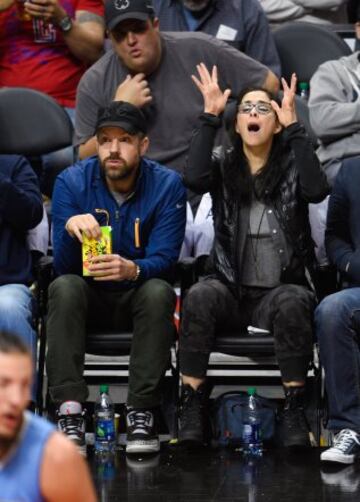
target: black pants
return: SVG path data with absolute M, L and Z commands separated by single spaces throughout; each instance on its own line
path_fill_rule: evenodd
M 130 356 L 128 405 L 138 408 L 152 408 L 160 403 L 159 388 L 160 381 L 169 363 L 170 348 L 174 340 L 174 326 L 173 317 L 175 302 L 175 293 L 169 284 L 159 279 L 150 279 L 140 286 L 127 291 L 106 291 L 93 288 L 81 277 L 74 275 L 64 275 L 56 279 L 51 285 L 49 291 L 47 334 L 48 339 L 47 368 L 50 396 L 55 403 L 71 400 L 85 402 L 88 396 L 88 390 L 83 376 L 86 335 L 88 327 L 110 329 L 133 329 L 133 337 Z
M 288 284 L 271 289 L 253 288 L 247 288 L 245 296 L 239 303 L 227 286 L 217 279 L 213 278 L 207 278 L 191 288 L 184 302 L 182 324 L 180 334 L 180 370 L 183 375 L 201 378 L 205 376 L 209 358 L 217 332 L 243 329 L 248 325 L 270 330 L 274 334 L 275 344 L 275 351 L 283 381 L 301 381 L 305 379 L 312 354 L 313 334 L 313 312 L 315 305 L 313 294 L 303 286 Z

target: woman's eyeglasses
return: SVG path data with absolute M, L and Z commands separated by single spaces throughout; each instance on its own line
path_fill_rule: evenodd
M 269 113 L 273 112 L 273 109 L 270 103 L 260 101 L 260 102 L 255 103 L 247 102 L 240 104 L 238 108 L 238 112 L 244 114 L 250 114 L 254 108 L 258 114 L 265 115 L 269 114 Z

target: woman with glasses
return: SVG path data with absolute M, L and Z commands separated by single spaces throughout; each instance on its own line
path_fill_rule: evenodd
M 213 149 L 216 133 L 222 123 L 222 114 L 231 91 L 219 89 L 216 66 L 211 72 L 201 63 L 197 68 L 198 76 L 191 77 L 204 98 L 204 112 L 200 118 L 200 124 L 192 139 L 185 175 L 185 184 L 196 193 L 210 192 L 212 197 L 215 236 L 212 254 L 213 274 L 193 286 L 185 299 L 180 337 L 180 368 L 182 376 L 182 390 L 179 441 L 204 441 L 205 397 L 205 379 L 209 356 L 218 330 L 239 332 L 248 326 L 254 326 L 272 333 L 275 339 L 275 350 L 285 391 L 285 401 L 282 425 L 282 439 L 285 446 L 310 446 L 309 429 L 304 412 L 305 381 L 312 354 L 312 324 L 315 301 L 313 286 L 314 251 L 308 219 L 308 203 L 318 203 L 329 193 L 327 184 L 311 144 L 302 126 L 298 123 L 295 107 L 296 75 L 292 76 L 290 86 L 282 78 L 283 98 L 281 104 L 266 90 L 258 88 L 244 90 L 237 99 L 237 112 L 229 131 L 229 140 L 219 148 Z

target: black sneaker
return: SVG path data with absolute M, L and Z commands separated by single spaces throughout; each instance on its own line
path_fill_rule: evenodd
M 303 407 L 304 395 L 305 392 L 303 387 L 291 387 L 286 389 L 285 390 L 285 402 L 281 422 L 281 433 L 283 445 L 286 447 L 300 446 L 301 447 L 311 447 L 310 436 L 310 430 Z
M 141 453 L 157 453 L 160 449 L 160 444 L 158 435 L 155 426 L 155 419 L 154 414 L 151 410 L 137 409 L 133 409 L 129 408 L 126 416 L 127 434 L 127 438 L 126 453 L 134 454 Z
M 333 446 L 325 451 L 321 453 L 320 457 L 321 461 L 336 462 L 347 464 L 352 464 L 359 455 L 360 457 L 360 435 L 354 431 L 350 429 L 344 429 L 334 436 Z
M 182 387 L 181 400 L 179 414 L 179 427 L 178 442 L 186 442 L 205 443 L 205 419 L 204 404 L 206 398 L 203 385 L 196 390 L 194 390 L 190 385 L 183 385 Z
M 76 445 L 79 452 L 84 456 L 86 456 L 85 428 L 85 411 L 82 410 L 81 404 L 73 401 L 67 401 L 62 404 L 57 412 L 57 424 L 58 430 L 62 432 Z

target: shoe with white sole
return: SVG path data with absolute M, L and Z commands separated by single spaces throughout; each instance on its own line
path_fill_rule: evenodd
M 321 453 L 320 457 L 321 461 L 336 462 L 344 464 L 352 464 L 359 455 L 360 457 L 360 435 L 354 431 L 350 429 L 344 429 L 334 436 L 333 446 L 327 450 Z
M 87 455 L 85 438 L 85 411 L 83 411 L 80 403 L 73 401 L 63 402 L 57 412 L 57 424 L 58 430 L 64 433 L 76 446 L 81 455 L 85 456 Z
M 141 453 L 147 453 L 149 454 L 158 452 L 160 448 L 159 438 L 156 430 L 154 413 L 150 410 L 128 408 L 126 420 L 127 430 L 127 438 L 126 453 L 134 454 Z

